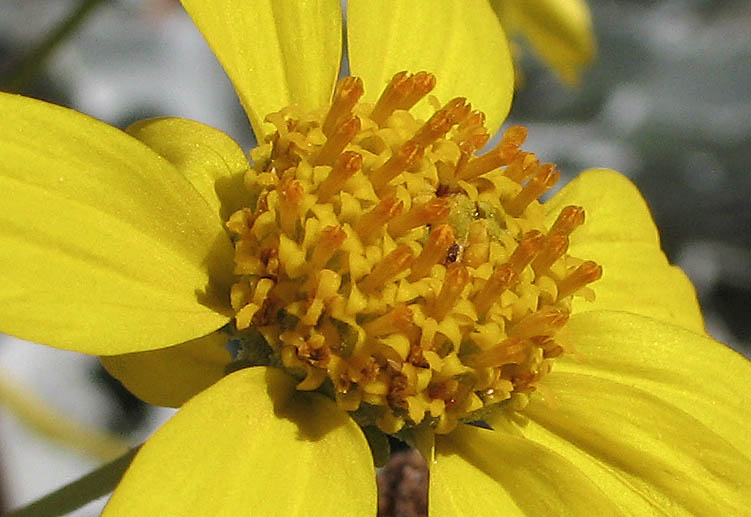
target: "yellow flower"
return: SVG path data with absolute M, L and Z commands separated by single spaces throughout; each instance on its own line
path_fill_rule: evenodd
M 18 96 L 0 94 L 0 191 L 1 330 L 27 339 L 101 356 L 106 367 L 143 400 L 182 408 L 142 447 L 108 505 L 107 514 L 371 515 L 377 508 L 373 459 L 366 435 L 377 453 L 387 431 L 416 445 L 430 462 L 430 515 L 495 514 L 740 513 L 751 504 L 751 450 L 746 413 L 751 369 L 747 361 L 706 336 L 691 282 L 666 261 L 646 205 L 630 181 L 613 171 L 586 171 L 543 205 L 535 199 L 558 179 L 554 168 L 521 149 L 525 130 L 509 127 L 498 147 L 480 158 L 472 155 L 498 127 L 510 104 L 512 73 L 504 36 L 486 1 L 462 0 L 435 9 L 435 2 L 350 2 L 346 18 L 352 75 L 341 81 L 328 107 L 339 63 L 341 23 L 338 2 L 182 2 L 207 38 L 236 87 L 261 144 L 252 154 L 253 166 L 229 136 L 182 118 L 137 122 L 126 134 L 75 112 Z M 465 423 L 483 419 L 493 430 Z M 409 76 L 402 69 L 433 71 Z
M 596 43 L 588 7 L 585 0 L 490 0 L 507 34 L 511 37 L 520 34 L 530 45 L 543 62 L 555 71 L 562 81 L 570 85 L 578 85 L 583 68 L 592 62 L 596 53 Z

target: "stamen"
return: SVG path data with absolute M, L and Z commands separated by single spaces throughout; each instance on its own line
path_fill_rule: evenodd
M 468 365 L 477 368 L 496 368 L 508 364 L 520 363 L 524 361 L 530 347 L 529 342 L 520 337 L 510 337 L 490 349 L 467 356 L 464 362 Z
M 339 155 L 361 129 L 361 123 L 359 118 L 355 116 L 351 116 L 340 124 L 334 131 L 320 150 L 315 162 L 318 165 L 332 165 Z
M 544 274 L 554 262 L 564 255 L 568 248 L 569 244 L 569 240 L 565 235 L 554 233 L 549 236 L 543 248 L 540 252 L 534 259 L 531 264 L 537 276 Z
M 507 164 L 514 158 L 519 151 L 519 148 L 526 138 L 527 134 L 526 128 L 519 126 L 510 126 L 506 131 L 497 147 L 485 154 L 469 161 L 465 167 L 456 174 L 457 178 L 463 180 L 468 180 L 486 173 L 492 170 Z
M 427 202 L 414 205 L 409 211 L 396 217 L 389 223 L 388 227 L 389 233 L 393 236 L 398 236 L 403 234 L 416 227 L 441 221 L 449 215 L 451 207 L 451 200 L 444 198 L 435 198 Z
M 414 164 L 422 157 L 424 148 L 415 142 L 408 141 L 390 158 L 379 168 L 370 173 L 369 178 L 376 193 L 381 193 L 386 184 L 392 179 L 402 172 L 406 170 Z
M 397 109 L 399 105 L 409 94 L 414 86 L 414 82 L 406 71 L 402 71 L 395 74 L 390 82 L 382 93 L 372 111 L 370 117 L 377 125 L 383 125 L 387 118 Z
M 406 305 L 402 304 L 397 306 L 389 312 L 361 326 L 370 337 L 377 337 L 398 332 L 404 332 L 408 330 L 412 323 L 413 319 L 413 313 Z
M 538 198 L 549 189 L 553 187 L 560 177 L 560 173 L 555 170 L 555 165 L 551 164 L 542 164 L 535 175 L 523 188 L 521 192 L 507 204 L 506 208 L 508 213 L 515 217 L 519 217 L 530 203 Z
M 527 338 L 537 336 L 548 336 L 553 334 L 562 328 L 568 320 L 569 314 L 565 309 L 549 306 L 530 314 L 509 329 L 509 335 L 523 338 Z
M 279 216 L 279 223 L 282 230 L 286 235 L 291 236 L 295 235 L 296 225 L 304 194 L 303 187 L 299 181 L 287 178 L 281 181 L 278 187 L 280 205 Z
M 493 304 L 501 295 L 505 291 L 514 285 L 518 280 L 518 274 L 514 272 L 513 268 L 508 263 L 497 267 L 482 289 L 475 295 L 473 299 L 477 312 L 478 316 L 484 316 Z
M 406 245 L 401 245 L 385 257 L 373 268 L 372 272 L 368 275 L 360 282 L 359 288 L 364 292 L 370 291 L 380 286 L 407 268 L 410 264 L 413 258 L 412 250 Z
M 421 146 L 426 147 L 432 144 L 437 140 L 442 137 L 455 125 L 461 120 L 466 117 L 471 109 L 465 98 L 456 98 L 451 101 L 442 109 L 436 112 L 420 129 L 411 140 Z
M 464 288 L 470 280 L 470 276 L 468 271 L 465 266 L 460 263 L 454 262 L 447 267 L 446 275 L 440 292 L 434 303 L 433 310 L 433 316 L 436 321 L 441 321 L 454 306 L 458 300 Z
M 455 236 L 453 228 L 447 224 L 442 224 L 433 229 L 430 234 L 427 241 L 420 254 L 413 262 L 408 280 L 413 282 L 428 275 L 432 266 L 438 263 L 444 259 L 449 248 L 454 242 Z
M 351 77 L 343 77 L 337 84 L 332 100 L 332 104 L 322 127 L 323 132 L 327 137 L 331 135 L 339 121 L 349 117 L 352 109 L 364 92 L 363 84 L 361 78 Z
M 503 175 L 520 184 L 525 180 L 539 168 L 539 161 L 534 153 L 528 153 L 523 151 L 519 151 L 507 167 Z
M 364 243 L 369 241 L 376 232 L 378 230 L 386 226 L 388 222 L 402 212 L 404 204 L 393 196 L 390 196 L 380 201 L 372 210 L 360 217 L 355 227 L 356 231 Z
M 473 111 L 463 120 L 460 123 L 456 129 L 453 140 L 461 145 L 464 144 L 463 150 L 467 150 L 470 152 L 480 149 L 486 144 L 490 137 L 484 127 L 485 119 L 485 114 L 480 111 Z
M 319 202 L 324 203 L 328 201 L 330 197 L 342 190 L 347 180 L 362 167 L 362 156 L 356 152 L 350 151 L 346 151 L 339 156 L 331 172 L 319 186 L 318 191 Z
M 577 227 L 584 223 L 585 217 L 584 209 L 581 207 L 571 205 L 563 208 L 550 230 L 550 235 L 557 234 L 567 236 L 571 234 Z
M 314 247 L 310 262 L 312 270 L 319 270 L 324 268 L 327 263 L 343 243 L 347 236 L 345 231 L 340 227 L 329 226 L 322 231 L 320 239 L 315 247 Z
M 436 79 L 434 75 L 430 73 L 422 71 L 417 73 L 412 76 L 412 90 L 398 103 L 398 109 L 407 110 L 411 108 L 431 91 L 434 89 L 436 83 Z
M 409 75 L 405 70 L 394 75 L 391 81 L 379 98 L 370 115 L 370 119 L 382 127 L 390 115 L 397 109 L 409 109 L 417 102 L 433 89 L 435 85 L 435 76 L 425 72 L 420 72 L 414 75 Z
M 537 253 L 541 250 L 545 243 L 545 238 L 543 234 L 536 230 L 532 230 L 524 235 L 509 259 L 508 264 L 515 274 L 520 274 L 525 267 L 530 263 Z
M 599 279 L 602 275 L 602 267 L 592 261 L 585 261 L 572 273 L 558 283 L 558 300 L 564 298 L 574 293 L 582 287 Z

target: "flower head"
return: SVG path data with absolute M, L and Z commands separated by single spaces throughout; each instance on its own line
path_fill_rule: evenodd
M 235 273 L 241 276 L 231 290 L 239 365 L 277 364 L 299 379 L 298 390 L 326 390 L 361 426 L 374 425 L 387 434 L 417 428 L 448 434 L 461 421 L 478 420 L 492 408 L 512 398 L 523 399 L 550 368 L 550 361 L 565 350 L 554 338 L 571 314 L 571 297 L 602 275 L 600 265 L 566 255 L 570 235 L 585 220 L 582 207 L 566 206 L 549 229 L 537 198 L 555 184 L 560 173 L 520 148 L 527 131 L 517 125 L 508 129 L 496 148 L 480 157 L 473 154 L 489 140 L 482 114 L 461 97 L 449 101 L 424 122 L 417 122 L 408 111 L 437 84 L 433 74 L 398 72 L 374 105 L 357 102 L 364 92 L 361 79 L 347 77 L 339 82 L 329 110 L 301 114 L 292 108 L 268 116 L 278 130 L 251 154 L 255 164 L 244 176 L 252 206 L 236 211 L 226 225 L 235 236 Z
M 0 134 L 0 185 L 11 194 L 1 201 L 2 330 L 56 346 L 102 355 L 103 364 L 144 400 L 183 407 L 143 446 L 108 505 L 108 512 L 195 514 L 361 513 L 375 510 L 374 461 L 388 434 L 396 434 L 419 449 L 430 462 L 430 514 L 493 513 L 708 511 L 718 504 L 730 512 L 748 505 L 749 447 L 742 407 L 751 371 L 748 362 L 706 337 L 691 283 L 665 259 L 645 203 L 628 180 L 610 170 L 585 172 L 543 205 L 536 200 L 558 180 L 556 169 L 523 150 L 524 128 L 510 127 L 495 150 L 477 155 L 509 108 L 512 74 L 504 37 L 486 3 L 462 1 L 436 12 L 432 3 L 349 3 L 348 38 L 353 77 L 341 79 L 329 100 L 338 66 L 340 27 L 338 2 L 253 5 L 242 2 L 184 2 L 233 80 L 260 141 L 249 166 L 245 154 L 225 135 L 194 122 L 177 119 L 142 121 L 123 133 L 71 111 L 16 96 L 0 95 L 8 123 Z

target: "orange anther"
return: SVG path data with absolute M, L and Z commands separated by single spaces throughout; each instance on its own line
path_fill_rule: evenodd
M 525 141 L 528 135 L 528 131 L 526 127 L 518 125 L 514 125 L 516 126 L 511 126 L 505 131 L 500 144 L 510 147 L 514 147 L 519 148 Z
M 508 265 L 516 274 L 520 274 L 522 271 L 542 249 L 545 243 L 545 236 L 540 232 L 535 229 L 524 234 L 517 247 L 508 260 Z
M 449 215 L 452 203 L 449 198 L 434 198 L 425 203 L 413 205 L 409 211 L 396 217 L 389 223 L 388 228 L 389 233 L 394 237 L 402 235 L 412 229 L 423 225 L 435 223 L 444 219 Z
M 315 161 L 316 165 L 332 165 L 343 150 L 360 130 L 361 126 L 359 118 L 355 116 L 351 116 L 338 125 L 326 142 L 320 150 Z
M 558 300 L 562 299 L 569 295 L 574 293 L 582 287 L 599 279 L 602 275 L 602 267 L 593 261 L 585 261 L 572 273 L 558 283 Z
M 463 362 L 469 366 L 476 368 L 500 367 L 506 364 L 517 364 L 523 362 L 527 355 L 531 347 L 529 342 L 519 337 L 509 337 L 500 343 L 484 351 L 472 354 L 466 357 Z
M 346 182 L 362 165 L 362 156 L 356 152 L 350 151 L 346 151 L 338 157 L 332 170 L 322 183 L 318 186 L 318 196 L 319 202 L 324 203 L 328 201 L 334 194 L 340 192 Z
M 559 234 L 568 236 L 579 226 L 584 223 L 585 217 L 585 213 L 582 207 L 570 205 L 562 209 L 558 217 L 551 228 L 549 233 L 550 235 Z
M 518 276 L 508 263 L 497 267 L 486 283 L 484 287 L 474 296 L 473 301 L 479 317 L 484 316 L 490 308 L 501 295 L 505 291 L 514 285 L 518 280 Z
M 299 211 L 304 195 L 304 191 L 300 181 L 286 178 L 281 181 L 277 187 L 279 194 L 279 207 L 278 214 L 280 227 L 284 233 L 290 236 L 294 235 L 295 231 L 296 222 L 299 216 Z
M 349 116 L 353 107 L 360 98 L 364 92 L 363 84 L 361 79 L 356 77 L 344 77 L 337 83 L 332 100 L 331 106 L 322 127 L 324 134 L 330 136 L 340 121 Z
M 381 316 L 362 325 L 363 328 L 368 335 L 372 337 L 377 337 L 398 332 L 403 332 L 409 329 L 413 320 L 413 311 L 403 304 L 400 304 L 389 312 Z
M 415 142 L 424 147 L 430 145 L 437 140 L 442 137 L 455 125 L 465 118 L 471 109 L 465 98 L 456 98 L 451 101 L 443 108 L 434 113 L 431 117 L 417 132 L 411 141 Z
M 543 164 L 538 169 L 534 176 L 522 189 L 517 196 L 507 203 L 506 209 L 509 214 L 515 217 L 520 217 L 529 204 L 555 185 L 560 177 L 560 173 L 556 171 L 554 164 Z
M 362 242 L 368 242 L 376 231 L 384 227 L 391 219 L 400 214 L 403 209 L 403 202 L 398 200 L 393 195 L 382 200 L 367 213 L 360 217 L 355 226 L 355 230 L 360 237 Z
M 364 292 L 371 291 L 383 285 L 383 284 L 397 275 L 409 266 L 413 258 L 412 250 L 407 246 L 403 244 L 384 257 L 379 263 L 374 266 L 373 271 L 362 280 L 359 285 L 360 289 Z
M 324 268 L 326 264 L 345 241 L 347 234 L 341 227 L 329 226 L 322 231 L 317 245 L 314 247 L 310 262 L 311 266 L 311 270 L 316 271 Z
M 422 71 L 417 73 L 412 76 L 412 89 L 400 102 L 397 109 L 408 110 L 412 107 L 427 94 L 434 89 L 436 83 L 436 79 L 434 75 L 430 73 Z
M 562 308 L 547 306 L 540 310 L 530 314 L 522 319 L 508 330 L 510 336 L 515 336 L 525 338 L 529 338 L 539 336 L 550 336 L 562 328 L 568 320 L 569 316 L 569 312 Z
M 539 162 L 535 154 L 523 151 L 519 151 L 510 162 L 504 172 L 504 175 L 515 182 L 520 184 L 528 177 L 536 171 L 539 167 Z
M 458 124 L 457 131 L 462 132 L 468 130 L 472 130 L 478 128 L 484 128 L 485 118 L 486 120 L 485 114 L 478 110 L 473 111 Z
M 548 236 L 544 246 L 540 252 L 534 259 L 531 264 L 537 276 L 538 275 L 545 273 L 555 261 L 559 259 L 567 251 L 569 244 L 569 240 L 565 235 L 559 234 L 553 234 Z
M 425 72 L 420 72 L 414 75 L 409 75 L 405 70 L 394 75 L 392 79 L 379 98 L 371 113 L 370 117 L 374 122 L 380 126 L 384 124 L 390 115 L 397 109 L 408 110 L 434 88 L 436 80 L 432 74 Z
M 411 272 L 408 278 L 409 281 L 415 281 L 427 275 L 432 267 L 444 259 L 449 248 L 454 243 L 455 237 L 453 228 L 447 224 L 442 224 L 432 229 L 427 241 L 420 254 L 413 263 Z
M 448 265 L 445 278 L 442 286 L 440 292 L 434 302 L 432 313 L 435 320 L 441 321 L 454 306 L 458 300 L 464 288 L 470 280 L 470 275 L 466 267 L 460 263 L 455 262 Z
M 370 173 L 369 178 L 376 193 L 381 193 L 388 182 L 402 172 L 409 168 L 423 156 L 423 147 L 416 142 L 408 141 L 380 167 Z

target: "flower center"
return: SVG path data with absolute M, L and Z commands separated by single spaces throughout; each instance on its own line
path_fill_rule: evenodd
M 408 110 L 434 88 L 435 76 L 423 72 L 412 75 L 403 72 L 396 74 L 374 106 L 358 102 L 364 90 L 360 78 L 346 77 L 338 83 L 329 109 L 305 114 L 292 107 L 266 117 L 278 130 L 250 154 L 255 163 L 245 176 L 250 206 L 233 214 L 226 225 L 235 237 L 235 273 L 240 277 L 231 289 L 240 364 L 268 364 L 283 368 L 300 380 L 297 389 L 324 391 L 362 425 L 374 425 L 392 434 L 406 426 L 429 425 L 439 433 L 450 432 L 459 421 L 479 420 L 486 409 L 505 401 L 522 403 L 564 349 L 554 338 L 568 320 L 572 295 L 592 295 L 586 285 L 601 277 L 601 266 L 566 255 L 570 233 L 585 220 L 581 207 L 567 206 L 550 229 L 544 225 L 545 210 L 537 200 L 560 178 L 553 164 L 540 164 L 534 154 L 520 150 L 527 129 L 510 126 L 496 148 L 479 157 L 474 154 L 489 141 L 482 114 L 460 97 L 439 108 L 427 122 L 417 121 Z

